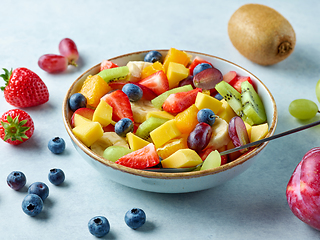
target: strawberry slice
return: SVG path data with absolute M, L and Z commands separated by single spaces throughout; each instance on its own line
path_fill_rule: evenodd
M 249 76 L 247 77 L 240 77 L 242 76 L 238 77 L 236 82 L 232 85 L 237 91 L 241 93 L 241 83 L 247 81 L 251 84 L 253 85 L 253 82 Z
M 107 60 L 103 60 L 100 65 L 100 71 L 104 71 L 102 70 L 113 68 L 118 67 L 118 65 L 112 62 Z
M 132 120 L 134 123 L 133 117 L 133 113 L 131 107 L 130 101 L 127 95 L 121 90 L 117 90 L 103 96 L 101 99 L 105 101 L 113 108 L 113 112 L 112 116 L 113 120 L 117 122 L 118 121 L 123 118 L 128 118 Z
M 159 164 L 160 160 L 155 147 L 154 144 L 151 143 L 146 146 L 140 149 L 130 153 L 118 159 L 115 163 L 128 167 L 138 169 L 143 169 L 155 166 L 155 165 Z
M 155 93 L 158 95 L 159 95 L 168 90 L 169 90 L 169 83 L 166 74 L 161 70 L 139 81 L 139 85 L 140 84 L 150 89 Z
M 238 77 L 237 73 L 234 71 L 230 71 L 223 76 L 223 81 L 224 81 L 230 84 L 230 85 L 234 85 L 237 81 Z
M 189 68 L 190 75 L 193 75 L 193 71 L 196 66 L 201 63 L 207 63 L 211 65 L 213 68 L 213 65 L 209 62 L 200 58 L 201 57 L 196 56 L 190 65 Z
M 197 88 L 190 91 L 185 92 L 181 92 L 170 94 L 169 96 L 164 102 L 162 106 L 163 110 L 170 113 L 177 113 L 181 112 L 189 107 L 193 104 L 194 104 L 197 96 L 198 92 L 202 92 L 202 88 Z

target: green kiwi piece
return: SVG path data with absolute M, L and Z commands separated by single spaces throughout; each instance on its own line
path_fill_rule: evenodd
M 171 94 L 181 92 L 186 92 L 194 89 L 193 88 L 191 85 L 185 85 L 180 87 L 174 88 L 163 93 L 158 96 L 152 100 L 151 101 L 152 104 L 155 108 L 162 109 L 162 106 L 164 102 L 168 97 Z
M 241 110 L 242 112 L 241 94 L 234 88 L 231 85 L 224 81 L 220 81 L 215 87 L 216 89 L 223 98 L 227 101 L 230 106 L 238 116 L 241 116 L 242 114 Z
M 167 119 L 159 118 L 155 117 L 151 117 L 147 119 L 147 120 L 140 124 L 136 132 L 136 135 L 141 138 L 147 140 L 150 136 L 150 132 L 161 125 L 167 121 L 169 120 Z
M 99 76 L 104 79 L 107 83 L 117 81 L 126 79 L 129 73 L 129 68 L 126 66 L 121 66 L 123 67 L 119 67 L 108 69 L 106 69 L 98 73 Z
M 243 107 L 243 112 L 247 117 L 251 119 L 254 124 L 260 124 L 266 122 L 267 119 L 263 103 L 259 96 L 251 84 L 247 81 L 246 81 L 242 83 L 241 84 L 241 100 Z
M 103 158 L 104 158 L 113 162 L 115 162 L 120 158 L 123 156 L 128 154 L 132 152 L 132 150 L 128 148 L 122 146 L 118 146 L 114 145 L 115 146 L 110 146 L 105 149 L 103 154 Z

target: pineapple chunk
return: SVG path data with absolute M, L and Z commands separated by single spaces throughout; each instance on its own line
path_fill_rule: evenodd
M 226 100 L 222 99 L 220 102 L 222 103 L 222 105 L 219 111 L 216 113 L 217 115 L 228 123 L 229 123 L 232 118 L 238 115 L 236 115 L 236 114 L 230 106 Z
M 200 110 L 206 108 L 210 109 L 216 114 L 218 113 L 222 106 L 222 102 L 211 96 L 200 92 L 197 95 L 195 103 L 196 107 Z
M 93 116 L 92 121 L 99 122 L 104 128 L 104 126 L 108 126 L 112 121 L 112 114 L 113 108 L 105 101 L 101 100 L 94 112 Z
M 200 157 L 194 150 L 190 149 L 180 149 L 171 155 L 167 158 L 161 161 L 162 166 L 165 168 L 176 168 L 193 167 L 201 163 L 202 163 L 202 159 Z
M 147 141 L 137 136 L 131 132 L 129 132 L 128 134 L 127 132 L 126 138 L 127 136 L 127 140 L 131 150 L 135 151 L 144 147 L 150 143 L 150 142 Z
M 251 130 L 251 134 L 250 141 L 251 142 L 257 141 L 263 138 L 267 135 L 268 131 L 268 123 L 263 123 L 265 124 L 261 124 L 252 126 Z
M 73 132 L 75 136 L 87 146 L 89 147 L 96 141 L 101 137 L 103 136 L 103 130 L 101 124 L 97 122 L 87 122 L 86 124 L 82 124 L 72 129 Z
M 189 73 L 189 69 L 184 66 L 183 64 L 174 62 L 170 62 L 168 65 L 167 74 L 167 76 L 169 84 L 169 88 L 171 89 L 178 86 L 178 83 L 182 80 L 188 77 Z
M 181 135 L 181 133 L 177 127 L 174 120 L 169 120 L 150 132 L 150 136 L 152 140 L 156 147 L 156 148 L 160 147 L 167 142 L 172 139 L 177 137 Z

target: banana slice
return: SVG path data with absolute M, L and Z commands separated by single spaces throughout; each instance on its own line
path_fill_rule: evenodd
M 213 132 L 212 133 L 210 141 L 207 146 L 206 148 L 213 148 L 213 150 L 216 150 L 228 144 L 231 139 L 230 139 L 228 131 L 228 123 L 224 120 L 220 118 L 216 118 L 215 122 L 212 127 Z
M 129 148 L 129 146 L 125 138 L 123 138 L 119 136 L 114 132 L 104 132 L 102 137 L 97 140 L 96 142 L 91 145 L 91 150 L 97 154 L 101 156 L 103 156 L 103 153 L 106 148 L 110 146 L 122 146 L 128 148 Z
M 140 101 L 132 102 L 131 103 L 131 107 L 133 114 L 133 116 L 135 123 L 140 123 L 144 122 L 147 118 L 147 116 L 148 112 L 161 111 L 152 105 L 151 101 L 145 100 L 138 100 Z
M 141 77 L 141 73 L 144 68 L 153 64 L 149 62 L 139 61 L 130 61 L 127 64 L 128 69 L 129 67 L 129 81 L 134 82 L 135 82 L 139 81 Z

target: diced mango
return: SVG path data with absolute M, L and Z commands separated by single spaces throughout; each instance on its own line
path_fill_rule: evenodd
M 126 135 L 128 143 L 131 150 L 135 151 L 144 147 L 150 143 L 150 142 L 147 141 L 135 135 L 134 133 L 130 132 Z
M 168 66 L 167 72 L 167 76 L 169 84 L 169 88 L 171 89 L 178 86 L 178 83 L 182 80 L 188 77 L 189 73 L 189 69 L 184 66 L 184 65 L 180 63 L 170 62 Z
M 97 122 L 89 122 L 85 124 L 82 124 L 72 129 L 73 132 L 75 136 L 87 146 L 89 147 L 90 146 L 101 137 L 103 136 L 103 130 L 101 124 Z
M 218 113 L 222 106 L 222 102 L 211 96 L 200 92 L 197 95 L 195 103 L 195 106 L 200 110 L 206 108 L 210 109 L 216 114 Z
M 245 124 L 249 139 L 251 138 L 251 134 L 252 126 L 246 122 L 243 123 Z
M 156 148 L 160 147 L 167 142 L 172 139 L 177 137 L 181 135 L 181 133 L 176 125 L 174 120 L 170 120 L 166 122 L 149 133 L 152 140 L 156 147 Z
M 228 103 L 228 102 L 223 99 L 221 101 L 222 105 L 220 109 L 216 114 L 221 118 L 224 119 L 228 124 L 232 118 L 236 116 L 237 116 L 235 112 L 233 110 Z
M 175 152 L 180 149 L 183 149 L 188 148 L 187 141 L 187 137 L 181 137 L 174 139 L 173 139 L 166 143 L 161 147 L 157 149 L 157 152 L 160 158 L 164 159 L 168 157 Z
M 268 131 L 268 123 L 263 123 L 265 124 L 261 124 L 252 126 L 251 130 L 251 134 L 250 141 L 251 142 L 257 141 L 263 138 L 267 135 Z
M 170 48 L 170 49 L 167 54 L 164 60 L 163 67 L 164 65 L 165 73 L 166 73 L 170 62 L 174 62 L 184 64 L 182 65 L 187 66 L 190 61 L 190 57 L 186 52 L 179 50 L 178 50 L 174 48 Z
M 156 62 L 151 65 L 144 68 L 141 72 L 141 79 L 143 79 L 157 72 L 162 70 L 163 72 L 164 70 L 164 69 L 163 65 L 159 62 L 158 61 Z
M 167 158 L 161 161 L 162 166 L 165 168 L 176 168 L 193 167 L 201 163 L 202 163 L 202 159 L 200 157 L 194 150 L 190 149 L 180 149 L 171 155 Z
M 175 118 L 174 116 L 169 113 L 165 111 L 150 111 L 152 112 L 148 112 L 146 117 L 147 119 L 151 117 L 155 117 L 160 118 L 168 119 L 170 120 Z
M 199 111 L 195 104 L 194 104 L 190 106 L 190 107 L 183 111 L 179 113 L 175 116 L 175 121 L 178 128 L 180 132 L 189 134 L 195 127 L 198 123 L 197 116 L 198 111 Z
M 104 127 L 109 125 L 112 121 L 112 114 L 113 108 L 105 101 L 101 100 L 94 112 L 92 121 L 98 122 Z
M 100 101 L 100 98 L 110 91 L 111 89 L 107 82 L 102 79 L 99 75 L 96 75 L 92 76 L 90 74 L 84 82 L 80 91 L 80 93 L 84 95 L 87 99 L 87 105 L 96 108 Z
M 90 120 L 89 119 L 82 116 L 78 114 L 75 114 L 73 118 L 74 118 L 74 127 L 78 126 L 82 124 L 86 124 L 87 123 L 92 121 Z

